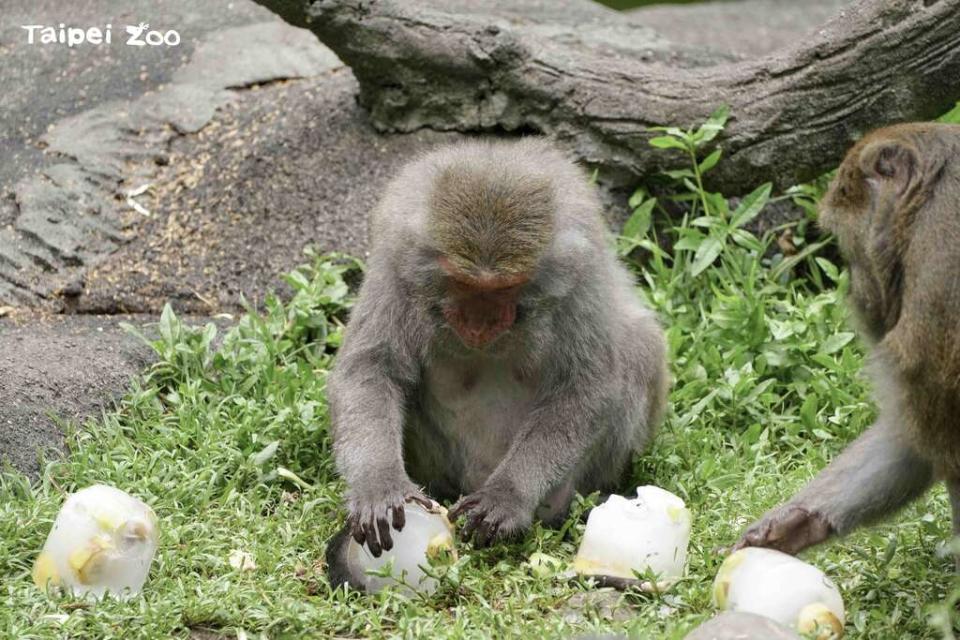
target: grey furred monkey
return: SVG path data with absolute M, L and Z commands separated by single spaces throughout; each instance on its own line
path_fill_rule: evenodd
M 821 206 L 822 225 L 837 234 L 840 249 L 849 264 L 851 280 L 850 300 L 872 349 L 870 369 L 878 391 L 879 419 L 791 500 L 771 510 L 746 531 L 736 547 L 765 546 L 792 553 L 886 516 L 918 497 L 938 478 L 946 482 L 953 511 L 954 533 L 960 533 L 960 273 L 960 125 L 918 123 L 893 126 L 872 132 L 849 151 Z
M 632 279 L 613 253 L 595 192 L 583 172 L 552 144 L 537 137 L 514 141 L 476 141 L 440 148 L 409 163 L 390 183 L 374 213 L 372 249 L 365 278 L 328 385 L 335 461 L 347 485 L 348 525 L 328 546 L 331 583 L 352 582 L 342 557 L 350 535 L 376 556 L 392 547 L 390 524 L 402 529 L 406 501 L 458 500 L 450 517 L 466 516 L 462 534 L 480 546 L 527 529 L 535 516 L 549 522 L 564 519 L 574 492 L 587 493 L 615 485 L 634 451 L 643 449 L 653 436 L 664 407 L 668 382 L 665 339 L 654 315 L 639 302 Z

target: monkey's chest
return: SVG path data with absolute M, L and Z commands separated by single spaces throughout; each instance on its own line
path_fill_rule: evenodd
M 506 363 L 493 361 L 469 361 L 435 362 L 425 373 L 423 400 L 423 408 L 432 427 L 444 441 L 445 449 L 452 454 L 451 466 L 460 473 L 464 491 L 478 489 L 506 454 L 514 438 L 518 435 L 533 404 L 535 386 L 532 380 L 522 378 Z

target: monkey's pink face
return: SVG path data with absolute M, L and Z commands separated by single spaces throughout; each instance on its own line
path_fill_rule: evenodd
M 447 294 L 443 309 L 444 318 L 466 346 L 476 349 L 482 349 L 513 326 L 516 318 L 517 301 L 523 286 L 529 280 L 527 275 L 502 276 L 486 274 L 478 277 L 462 273 L 445 258 L 441 256 L 439 263 L 448 277 Z

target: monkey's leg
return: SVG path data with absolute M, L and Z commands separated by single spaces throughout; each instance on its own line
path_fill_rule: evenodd
M 897 510 L 922 495 L 934 479 L 932 466 L 912 449 L 901 430 L 881 419 L 865 432 L 790 501 L 771 510 L 746 530 L 735 549 L 751 546 L 769 547 L 793 554 L 824 541 L 834 534 L 844 535 L 858 526 L 878 519 Z
M 481 488 L 461 499 L 450 511 L 451 520 L 465 514 L 467 518 L 462 531 L 464 537 L 473 537 L 480 547 L 495 539 L 515 534 L 529 527 L 538 506 L 555 490 L 570 481 L 597 440 L 610 435 L 595 427 L 602 423 L 600 410 L 595 409 L 587 399 L 604 398 L 598 390 L 586 388 L 587 382 L 581 385 L 582 394 L 571 393 L 559 394 L 533 412 L 507 454 Z
M 569 511 L 570 504 L 573 498 L 575 490 L 573 480 L 568 480 L 560 486 L 552 491 L 540 504 L 537 508 L 535 514 L 537 518 L 549 527 L 559 527 L 565 520 Z
M 327 575 L 332 589 L 337 589 L 346 583 L 350 588 L 362 591 L 365 583 L 364 576 L 356 575 L 349 566 L 346 557 L 346 552 L 352 535 L 350 524 L 343 527 L 328 543 L 325 558 L 327 566 Z

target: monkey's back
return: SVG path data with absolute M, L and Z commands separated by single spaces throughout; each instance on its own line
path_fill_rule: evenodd
M 901 414 L 918 449 L 944 473 L 960 474 L 960 311 L 960 126 L 924 124 L 905 126 L 893 132 L 916 146 L 919 155 L 917 171 L 929 173 L 912 201 L 900 209 L 890 223 L 895 240 L 892 260 L 898 260 L 899 286 L 893 290 L 898 297 L 899 315 L 894 326 L 883 335 L 876 347 L 874 368 L 880 388 L 878 396 L 882 405 Z M 883 137 L 884 130 L 874 135 Z

